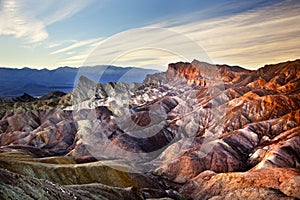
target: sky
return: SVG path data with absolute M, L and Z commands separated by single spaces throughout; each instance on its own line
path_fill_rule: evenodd
M 128 0 L 31 0 L 0 0 L 0 67 L 6 67 L 17 68 L 28 67 L 40 69 L 44 68 L 53 69 L 63 66 L 70 66 L 74 67 L 100 65 L 132 66 L 152 69 L 165 70 L 170 62 L 199 60 L 215 64 L 221 64 L 238 65 L 250 69 L 256 69 L 267 64 L 276 63 L 300 58 L 300 0 L 254 0 L 250 1 L 236 0 Z

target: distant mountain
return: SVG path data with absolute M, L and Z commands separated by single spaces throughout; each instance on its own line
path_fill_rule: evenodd
M 37 99 L 31 96 L 26 93 L 25 93 L 21 96 L 16 97 L 12 97 L 2 98 L 0 96 L 0 105 L 3 104 L 8 103 L 23 102 L 31 102 Z
M 1 88 L 0 93 L 0 97 L 15 97 L 23 95 L 25 92 L 33 96 L 41 96 L 52 91 L 58 90 L 65 92 L 70 92 L 77 83 L 79 77 L 83 75 L 96 82 L 102 83 L 115 82 L 120 81 L 128 83 L 137 82 L 142 82 L 147 74 L 152 74 L 158 72 L 157 70 L 146 69 L 131 67 L 125 67 L 127 68 L 120 67 L 100 65 L 101 66 L 92 66 L 94 67 L 87 66 L 78 68 L 68 67 L 62 67 L 52 70 L 44 69 L 40 70 L 28 68 L 17 69 L 5 68 L 0 68 L 0 82 Z

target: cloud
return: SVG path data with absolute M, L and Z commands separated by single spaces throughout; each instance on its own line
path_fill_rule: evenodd
M 48 37 L 48 33 L 45 30 L 44 24 L 40 21 L 31 17 L 29 13 L 24 12 L 23 14 L 22 5 L 16 1 L 12 0 L 8 1 L 8 0 L 4 1 L 1 1 L 0 7 L 1 5 L 0 20 L 0 35 L 12 35 L 16 37 L 16 38 L 20 38 L 25 37 L 28 41 L 33 42 L 37 42 L 45 39 Z
M 50 55 L 63 53 L 68 51 L 71 50 L 81 47 L 87 46 L 91 44 L 97 43 L 103 39 L 101 38 L 93 38 L 95 39 L 90 39 L 82 41 L 77 41 L 72 44 L 72 45 L 62 48 L 50 53 Z
M 65 65 L 81 66 L 83 65 L 90 66 L 102 64 L 106 65 L 108 64 L 122 66 L 137 66 L 147 68 L 161 69 L 161 66 L 166 66 L 170 61 L 174 62 L 183 60 L 186 61 L 192 61 L 195 56 L 202 54 L 202 59 L 209 61 L 208 58 L 202 50 L 201 47 L 196 44 L 188 38 L 176 32 L 161 28 L 145 27 L 143 28 L 133 29 L 119 33 L 107 38 L 98 38 L 80 41 L 77 42 L 71 45 L 57 50 L 51 53 L 51 55 L 58 54 L 62 55 L 65 58 L 58 64 Z M 76 51 L 79 53 L 69 56 L 66 54 L 70 51 Z
M 53 43 L 49 44 L 45 47 L 49 48 L 53 48 L 58 47 L 62 45 L 62 43 Z
M 95 39 L 90 39 L 79 41 L 75 41 L 70 45 L 64 47 L 55 51 L 50 53 L 50 55 L 58 55 L 63 57 L 62 61 L 61 61 L 57 64 L 62 65 L 77 66 L 81 66 L 85 65 L 85 61 L 91 53 L 104 39 L 102 38 L 93 38 Z
M 23 39 L 29 43 L 33 43 L 42 41 L 49 37 L 46 28 L 49 25 L 67 18 L 73 15 L 80 10 L 90 3 L 90 1 L 78 1 L 80 0 L 63 2 L 59 0 L 50 0 L 42 1 L 24 0 L 20 1 L 14 0 L 4 0 L 0 2 L 0 35 L 8 35 Z
M 300 19 L 300 4 L 296 1 L 287 1 L 258 9 L 251 10 L 233 15 L 214 18 L 206 20 L 200 20 L 178 26 L 169 26 L 172 30 L 177 31 L 189 37 L 203 47 L 207 53 L 215 62 L 222 63 L 239 64 L 251 68 L 256 68 L 267 63 L 272 63 L 286 60 L 299 58 L 300 54 L 300 26 L 298 26 Z
M 88 0 L 82 1 L 83 0 L 64 1 L 58 0 L 54 2 L 56 3 L 51 5 L 55 6 L 51 14 L 51 15 L 48 16 L 43 20 L 47 26 L 54 23 L 68 18 L 72 16 L 76 13 L 83 9 L 85 7 L 92 2 L 92 0 Z
M 62 61 L 61 61 L 57 64 L 62 65 L 77 66 L 81 66 L 84 65 L 84 62 L 88 57 L 91 52 L 100 42 L 104 40 L 103 38 L 91 38 L 93 39 L 89 39 L 80 41 L 72 41 L 72 44 L 66 46 L 62 48 L 56 50 L 50 53 L 49 55 L 58 55 L 63 57 Z
M 282 1 L 279 3 L 265 3 L 270 1 L 257 0 L 251 3 L 239 3 L 236 1 L 230 1 L 227 4 L 217 5 L 205 10 L 174 18 L 159 22 L 146 27 L 128 30 L 114 35 L 108 38 L 100 40 L 94 39 L 79 41 L 71 45 L 52 52 L 52 54 L 65 54 L 71 51 L 76 53 L 69 55 L 65 55 L 64 59 L 60 64 L 80 66 L 85 65 L 111 64 L 122 66 L 135 66 L 162 70 L 162 66 L 166 67 L 168 63 L 180 61 L 191 61 L 194 59 L 215 63 L 225 63 L 233 65 L 239 65 L 249 68 L 257 68 L 262 66 L 267 63 L 275 63 L 287 60 L 292 60 L 300 57 L 300 26 L 298 26 L 300 19 L 300 5 L 298 1 Z M 209 13 L 220 13 L 215 15 L 209 15 Z M 255 4 L 263 5 L 262 7 Z
M 186 61 L 192 61 L 196 55 L 202 59 L 209 62 L 210 59 L 199 45 L 183 35 L 177 32 L 162 28 L 148 27 L 144 27 L 142 28 L 133 29 L 119 33 L 103 40 L 91 49 L 84 62 L 84 65 L 89 65 L 89 66 L 101 64 L 106 64 L 122 66 L 134 66 L 148 68 L 150 67 L 156 69 L 161 69 L 161 65 L 166 67 L 169 62 Z

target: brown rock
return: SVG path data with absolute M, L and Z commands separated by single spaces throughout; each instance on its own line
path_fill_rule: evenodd
M 272 192 L 276 198 L 291 197 L 299 198 L 299 194 L 298 190 L 300 182 L 299 183 L 300 171 L 288 168 L 274 168 L 272 169 L 265 169 L 257 170 L 249 172 L 241 173 L 222 173 L 214 175 L 211 173 L 205 175 L 209 172 L 204 172 L 200 174 L 196 177 L 192 179 L 180 189 L 180 192 L 190 198 L 195 199 L 208 199 L 216 196 L 216 200 L 222 197 L 230 198 L 228 197 L 240 191 L 238 195 L 244 197 L 247 193 L 251 196 L 257 196 L 262 199 L 262 197 L 259 191 L 256 191 L 267 187 L 269 193 L 270 189 L 277 192 Z M 241 191 L 246 189 L 249 191 L 245 194 L 241 194 Z M 211 178 L 204 178 L 208 176 Z M 253 189 L 258 188 L 260 189 Z

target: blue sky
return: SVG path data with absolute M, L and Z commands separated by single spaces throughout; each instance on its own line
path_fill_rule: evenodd
M 201 60 L 213 63 L 237 65 L 252 69 L 260 67 L 265 64 L 297 59 L 300 55 L 300 0 L 255 0 L 251 1 L 231 0 L 212 0 L 208 1 L 190 0 L 123 0 L 46 0 L 42 1 L 34 0 L 0 0 L 0 66 L 21 68 L 26 66 L 34 68 L 48 68 L 52 69 L 62 66 L 82 66 L 86 65 L 109 64 L 124 66 L 134 66 L 164 70 L 169 62 L 184 61 Z

